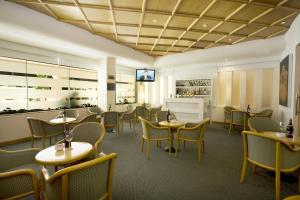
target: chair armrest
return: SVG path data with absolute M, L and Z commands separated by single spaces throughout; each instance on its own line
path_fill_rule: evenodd
M 41 171 L 42 179 L 44 182 L 45 180 L 45 183 L 49 181 L 49 176 L 50 178 L 49 173 L 47 169 L 43 167 Z

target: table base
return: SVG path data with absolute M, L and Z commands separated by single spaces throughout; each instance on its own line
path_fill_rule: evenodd
M 169 148 L 171 147 L 166 146 L 165 148 L 164 146 L 164 150 L 167 152 L 169 152 L 171 149 L 171 153 L 176 153 L 176 149 L 173 147 Z M 178 148 L 178 153 L 180 151 Z

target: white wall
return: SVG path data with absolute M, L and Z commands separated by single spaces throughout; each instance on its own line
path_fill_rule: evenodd
M 297 119 L 295 113 L 295 109 L 296 93 L 298 92 L 300 85 L 300 73 L 299 46 L 297 49 L 297 46 L 300 42 L 300 16 L 298 16 L 295 20 L 287 33 L 284 38 L 285 38 L 286 44 L 285 48 L 281 54 L 280 59 L 284 59 L 287 55 L 292 55 L 293 62 L 292 67 L 292 90 L 290 94 L 291 100 L 291 106 L 289 107 L 284 107 L 280 105 L 278 105 L 278 109 L 282 118 L 282 120 L 286 122 L 287 123 L 290 118 L 293 118 L 293 120 L 296 126 L 296 128 L 298 127 L 297 123 Z

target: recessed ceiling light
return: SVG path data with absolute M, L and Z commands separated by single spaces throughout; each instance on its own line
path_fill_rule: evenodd
M 229 41 L 232 41 L 231 37 L 230 39 L 229 37 Z
M 207 27 L 207 24 L 203 24 L 203 27 Z
M 284 21 L 282 21 L 281 24 L 283 25 L 287 22 Z
M 153 19 L 153 23 L 154 21 L 156 24 L 157 20 L 158 19 Z

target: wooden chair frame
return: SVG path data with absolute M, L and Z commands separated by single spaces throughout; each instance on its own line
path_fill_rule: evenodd
M 275 171 L 275 190 L 276 200 L 280 200 L 280 186 L 281 172 L 286 172 L 286 173 L 295 171 L 300 168 L 300 164 L 292 168 L 288 169 L 281 169 L 281 149 L 282 145 L 283 145 L 287 146 L 290 150 L 296 152 L 300 151 L 300 149 L 295 150 L 290 144 L 279 140 L 279 139 L 269 137 L 262 135 L 258 133 L 248 131 L 244 131 L 242 132 L 243 138 L 243 144 L 244 148 L 243 163 L 242 171 L 240 181 L 242 183 L 244 183 L 245 178 L 247 170 L 247 163 L 249 162 L 257 166 L 264 168 L 268 170 Z M 250 159 L 248 156 L 248 144 L 246 135 L 248 135 L 246 134 L 253 135 L 264 138 L 274 141 L 276 146 L 275 157 L 276 166 L 274 167 L 267 166 Z M 299 190 L 299 185 L 298 188 Z
M 44 199 L 47 200 L 47 195 L 45 189 L 46 184 L 50 184 L 57 178 L 62 177 L 61 192 L 61 200 L 68 200 L 68 177 L 69 173 L 75 171 L 86 168 L 95 164 L 104 162 L 108 160 L 112 160 L 110 162 L 109 171 L 107 192 L 98 200 L 103 200 L 107 199 L 112 200 L 112 183 L 113 171 L 115 163 L 115 159 L 117 158 L 117 153 L 113 153 L 90 161 L 85 162 L 69 167 L 65 168 L 54 173 L 53 175 L 49 176 L 47 169 L 43 168 L 42 171 L 42 182 L 41 180 L 42 186 L 42 194 Z

